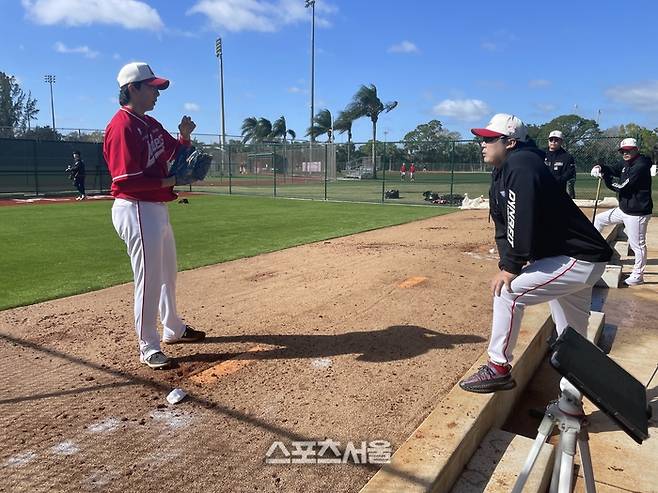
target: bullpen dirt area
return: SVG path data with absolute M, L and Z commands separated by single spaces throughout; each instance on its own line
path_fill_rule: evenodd
M 487 212 L 471 210 L 181 273 L 178 279 L 178 305 L 186 322 L 209 333 L 204 343 L 162 346 L 179 364 L 174 370 L 154 371 L 140 364 L 132 318 L 132 284 L 0 313 L 0 474 L 0 491 L 245 492 L 357 492 L 455 384 L 486 347 L 491 313 L 488 283 L 497 268 L 492 225 L 487 223 Z M 166 395 L 176 387 L 189 394 L 179 404 L 167 404 Z

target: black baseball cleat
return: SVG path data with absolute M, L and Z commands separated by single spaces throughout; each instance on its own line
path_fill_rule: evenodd
M 196 330 L 190 326 L 186 324 L 185 331 L 179 339 L 171 340 L 164 340 L 163 342 L 166 344 L 188 343 L 191 342 L 199 342 L 205 339 L 206 333 L 202 331 Z
M 459 382 L 460 387 L 466 391 L 477 393 L 490 393 L 498 391 L 509 390 L 513 389 L 516 385 L 515 379 L 513 379 L 509 370 L 504 373 L 499 372 L 488 364 L 480 367 L 476 373 Z

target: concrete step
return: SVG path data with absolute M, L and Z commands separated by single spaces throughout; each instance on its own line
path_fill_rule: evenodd
M 493 429 L 485 436 L 478 449 L 464 469 L 461 475 L 450 493 L 508 493 L 513 487 L 532 447 L 534 440 L 497 429 Z M 550 481 L 551 470 L 554 454 L 554 446 L 547 442 L 542 448 L 524 488 L 524 493 L 543 493 L 547 488 Z

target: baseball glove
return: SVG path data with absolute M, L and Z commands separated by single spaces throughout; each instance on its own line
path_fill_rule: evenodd
M 205 177 L 210 167 L 212 160 L 212 156 L 206 153 L 197 150 L 193 147 L 182 147 L 179 151 L 170 169 L 169 177 L 175 176 L 176 180 L 175 185 L 187 185 L 197 181 L 202 181 Z

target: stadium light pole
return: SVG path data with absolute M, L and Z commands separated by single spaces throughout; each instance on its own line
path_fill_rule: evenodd
M 44 75 L 44 82 L 49 83 L 50 87 L 51 112 L 52 122 L 53 138 L 55 135 L 56 128 L 55 123 L 54 100 L 53 97 L 53 89 L 52 85 L 55 83 L 56 75 Z
M 305 7 L 313 9 L 312 10 L 311 52 L 311 83 L 310 106 L 310 125 L 309 130 L 313 129 L 314 107 L 314 55 L 315 21 L 315 0 L 305 0 Z M 313 131 L 310 132 L 309 147 L 309 164 L 312 159 L 312 148 L 314 139 Z
M 220 94 L 221 116 L 221 149 L 222 171 L 224 167 L 225 141 L 225 118 L 224 95 L 224 87 L 223 64 L 223 54 L 222 41 L 221 37 L 217 37 L 215 45 L 215 51 L 217 59 L 218 59 L 220 83 Z

